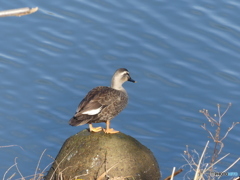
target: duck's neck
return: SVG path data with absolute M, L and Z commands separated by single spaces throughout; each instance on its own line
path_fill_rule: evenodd
M 127 91 L 123 88 L 123 87 L 121 83 L 115 83 L 117 82 L 112 79 L 111 84 L 111 88 L 125 92 Z

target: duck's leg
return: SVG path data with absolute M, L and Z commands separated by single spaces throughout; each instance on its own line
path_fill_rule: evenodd
M 93 124 L 89 124 L 90 133 L 91 132 L 98 132 L 102 131 L 102 127 L 98 127 L 94 128 L 92 125 Z
M 105 133 L 114 134 L 114 133 L 118 133 L 120 131 L 117 131 L 112 128 L 110 128 L 110 121 L 109 119 L 106 123 L 106 129 L 103 129 Z

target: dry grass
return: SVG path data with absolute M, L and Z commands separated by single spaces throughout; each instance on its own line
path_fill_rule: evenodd
M 44 176 L 47 171 L 47 170 L 52 163 L 48 164 L 44 169 L 40 171 L 39 166 L 44 154 L 45 154 L 46 150 L 46 148 L 42 153 L 38 161 L 35 171 L 36 172 L 32 175 L 27 176 L 23 176 L 23 175 L 20 170 L 19 171 L 17 160 L 17 156 L 14 160 L 14 164 L 7 169 L 3 176 L 2 180 L 28 180 L 26 179 L 33 180 L 42 180 Z M 9 174 L 10 170 L 12 170 L 15 169 L 15 173 Z M 12 145 L 8 146 L 0 146 L 3 147 L 8 147 L 17 146 L 15 145 Z M 17 175 L 21 177 L 19 178 L 15 178 Z
M 211 131 L 207 128 L 205 122 L 201 127 L 206 131 L 207 131 L 210 136 L 211 139 L 214 146 L 211 157 L 207 156 L 207 149 L 209 144 L 208 140 L 201 155 L 195 150 L 194 150 L 190 152 L 188 148 L 188 146 L 186 146 L 186 151 L 184 151 L 184 158 L 187 162 L 187 164 L 190 168 L 190 170 L 185 174 L 184 178 L 187 179 L 193 179 L 193 177 L 190 178 L 188 174 L 189 174 L 194 171 L 194 180 L 211 180 L 217 178 L 209 175 L 216 169 L 216 165 L 230 154 L 230 153 L 227 154 L 221 157 L 219 157 L 220 153 L 221 153 L 224 146 L 223 140 L 227 137 L 230 131 L 238 124 L 240 124 L 240 122 L 233 122 L 231 127 L 229 127 L 227 131 L 222 135 L 224 136 L 220 136 L 221 132 L 221 126 L 223 117 L 227 112 L 231 106 L 230 102 L 227 107 L 223 113 L 222 114 L 220 106 L 218 103 L 217 108 L 217 114 L 214 115 L 214 117 L 209 114 L 208 110 L 204 109 L 199 111 L 206 117 L 206 118 L 211 125 L 212 127 L 216 127 L 215 131 Z M 231 168 L 239 161 L 240 161 L 240 157 L 229 166 L 222 172 L 226 172 Z

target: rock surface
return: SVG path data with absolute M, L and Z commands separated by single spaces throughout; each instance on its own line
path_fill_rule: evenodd
M 86 130 L 84 130 L 72 136 L 66 140 L 57 156 L 55 161 L 45 178 L 45 180 L 58 180 L 63 179 L 68 180 L 72 179 L 87 180 L 159 180 L 161 175 L 157 162 L 151 151 L 135 139 L 122 133 L 112 134 L 106 134 L 103 132 L 93 133 Z

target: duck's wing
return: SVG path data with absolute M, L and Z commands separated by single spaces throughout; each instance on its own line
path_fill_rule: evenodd
M 74 116 L 77 117 L 83 115 L 90 115 L 90 116 L 99 114 L 104 108 L 108 106 L 111 102 L 109 97 L 110 97 L 112 93 L 112 89 L 108 87 L 100 86 L 101 87 L 97 87 L 91 90 L 81 102 L 78 107 Z

